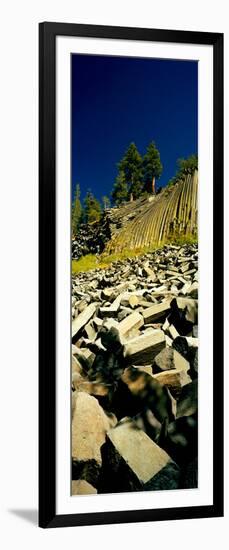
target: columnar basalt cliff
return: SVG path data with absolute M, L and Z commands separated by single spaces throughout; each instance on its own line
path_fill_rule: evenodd
M 158 195 L 153 198 L 151 202 L 145 201 L 145 208 L 140 211 L 135 217 L 112 238 L 107 247 L 110 250 L 120 251 L 126 248 L 133 249 L 147 247 L 154 245 L 159 245 L 174 237 L 180 236 L 197 235 L 198 199 L 198 173 L 196 170 L 193 175 L 188 174 L 184 180 L 179 182 L 170 188 L 166 188 Z
M 79 233 L 72 241 L 72 256 L 75 260 L 89 253 L 102 253 L 105 248 L 108 253 L 121 251 L 126 248 L 131 249 L 142 248 L 160 245 L 178 236 L 197 235 L 198 213 L 198 171 L 191 175 L 187 175 L 184 180 L 177 182 L 174 186 L 165 188 L 158 194 L 154 196 L 143 197 L 139 199 L 105 211 L 100 221 L 95 223 L 81 226 Z

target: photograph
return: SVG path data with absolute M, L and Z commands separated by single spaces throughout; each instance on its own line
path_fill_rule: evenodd
M 72 53 L 70 70 L 71 92 L 71 196 L 69 200 L 71 211 L 71 378 L 69 382 L 69 399 L 71 403 L 71 498 L 92 495 L 95 500 L 101 494 L 153 491 L 194 490 L 198 488 L 198 204 L 198 60 Z

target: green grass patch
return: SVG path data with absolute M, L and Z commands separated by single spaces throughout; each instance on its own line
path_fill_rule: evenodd
M 83 256 L 78 260 L 72 260 L 72 273 L 78 273 L 83 271 L 87 271 L 98 268 L 98 259 L 96 255 L 90 254 L 88 255 Z
M 153 244 L 150 246 L 134 249 L 125 249 L 121 251 L 114 253 L 108 254 L 105 250 L 101 255 L 97 255 L 89 254 L 82 257 L 78 260 L 72 260 L 72 273 L 75 274 L 96 269 L 104 269 L 109 267 L 113 263 L 124 260 L 141 256 L 148 253 L 151 253 L 162 248 L 166 245 L 172 245 L 182 246 L 186 244 L 192 245 L 193 244 L 197 244 L 198 242 L 197 236 L 192 235 L 184 236 L 178 235 L 174 235 L 171 239 L 167 240 L 160 244 Z
M 198 244 L 198 239 L 197 235 L 191 235 L 193 234 L 187 235 L 182 235 L 176 234 L 178 235 L 173 236 L 170 240 L 165 242 L 165 244 L 173 244 L 178 246 L 189 245 Z

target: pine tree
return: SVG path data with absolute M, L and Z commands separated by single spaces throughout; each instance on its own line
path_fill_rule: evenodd
M 141 194 L 142 190 L 142 158 L 137 149 L 136 145 L 132 142 L 128 148 L 123 158 L 118 165 L 120 172 L 124 172 L 125 177 L 125 181 L 127 185 L 129 198 L 134 198 L 134 199 L 138 198 Z
M 84 211 L 85 223 L 91 223 L 99 220 L 101 216 L 101 206 L 99 202 L 94 196 L 90 190 L 88 190 L 86 196 L 84 200 L 84 206 L 85 204 Z
M 127 201 L 128 199 L 128 187 L 126 183 L 124 170 L 123 172 L 122 169 L 118 174 L 111 194 L 114 204 L 118 206 L 123 202 Z
M 109 197 L 105 196 L 103 196 L 102 199 L 103 209 L 104 211 L 110 208 L 110 201 Z
M 156 191 L 155 186 L 155 179 L 160 177 L 163 167 L 160 158 L 160 154 L 154 142 L 151 142 L 148 147 L 145 155 L 143 159 L 143 174 L 145 189 L 148 192 L 155 194 Z
M 191 155 L 186 159 L 182 158 L 177 160 L 178 168 L 178 174 L 182 175 L 180 176 L 185 176 L 186 174 L 190 174 L 194 173 L 195 170 L 198 169 L 198 159 L 197 155 Z
M 77 233 L 79 226 L 82 221 L 82 216 L 83 212 L 82 207 L 80 200 L 80 186 L 81 185 L 77 184 L 76 187 L 73 204 L 72 207 L 72 233 L 75 235 Z
M 184 180 L 185 176 L 188 174 L 193 174 L 196 169 L 197 171 L 198 167 L 198 156 L 196 155 L 192 155 L 186 159 L 182 158 L 177 160 L 178 169 L 174 177 L 173 177 L 169 180 L 168 185 L 169 187 L 176 184 L 179 181 Z

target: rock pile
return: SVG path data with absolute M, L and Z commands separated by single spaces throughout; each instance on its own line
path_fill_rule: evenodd
M 73 238 L 72 243 L 72 259 L 78 260 L 81 257 L 88 254 L 100 254 L 104 249 L 106 243 L 111 237 L 110 227 L 109 220 L 105 212 L 100 221 L 89 224 L 82 224 L 76 237 Z
M 77 274 L 72 280 L 72 494 L 117 492 L 185 488 L 197 487 L 197 388 L 198 364 L 198 250 L 196 245 L 170 246 L 141 257 L 113 263 L 109 268 Z

